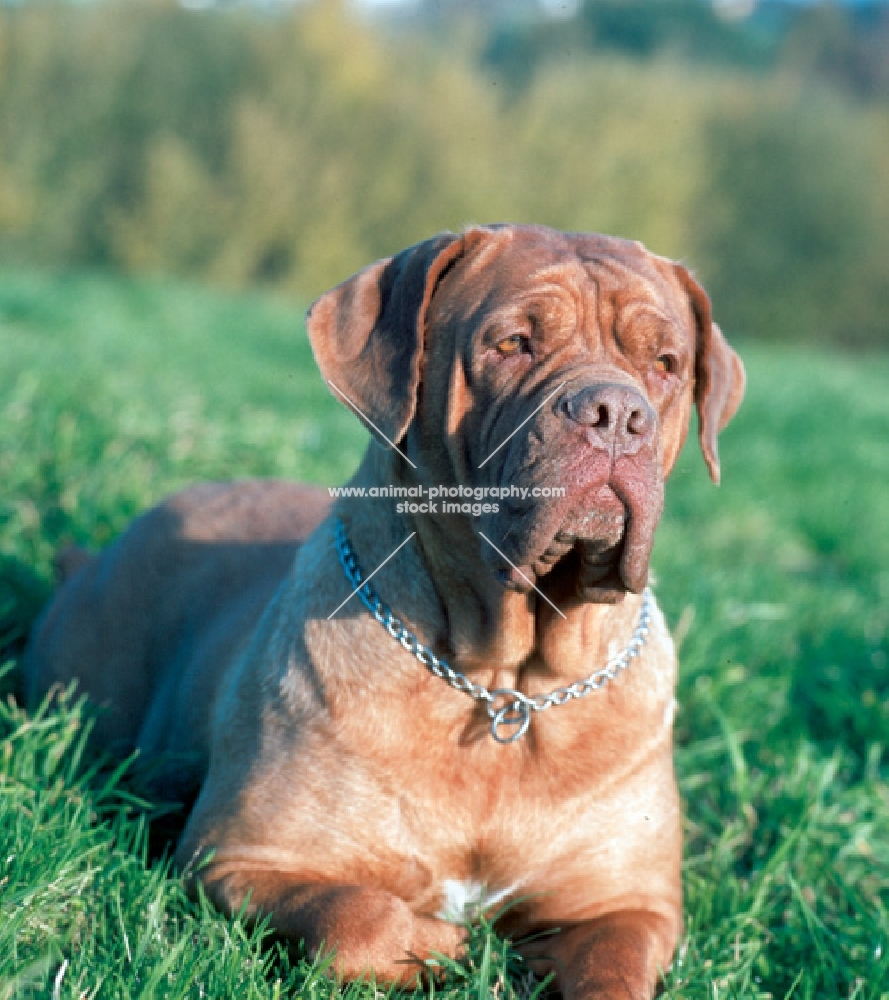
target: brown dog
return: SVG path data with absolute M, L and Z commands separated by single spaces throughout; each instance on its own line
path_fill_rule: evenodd
M 105 554 L 79 570 L 61 590 L 36 635 L 25 664 L 31 698 L 74 677 L 107 709 L 98 739 L 166 763 L 159 776 L 174 791 L 201 788 L 176 856 L 223 909 L 268 913 L 281 934 L 336 949 L 337 968 L 348 978 L 373 970 L 380 980 L 409 981 L 432 952 L 457 953 L 464 935 L 460 922 L 474 906 L 507 905 L 501 926 L 514 936 L 558 928 L 526 951 L 554 968 L 567 998 L 650 996 L 681 931 L 680 820 L 670 747 L 676 659 L 661 613 L 642 596 L 666 478 L 685 439 L 692 407 L 697 406 L 704 459 L 718 481 L 717 437 L 743 396 L 743 367 L 710 318 L 709 299 L 684 268 L 620 239 L 499 225 L 437 237 L 369 267 L 319 299 L 309 313 L 308 332 L 323 376 L 373 425 L 374 439 L 351 486 L 412 488 L 419 506 L 436 487 L 516 488 L 466 513 L 397 513 L 397 500 L 342 497 L 329 510 L 326 493 L 278 483 L 196 486 L 145 515 Z M 399 619 L 383 628 L 362 602 L 379 608 L 371 588 Z M 355 568 L 379 571 L 361 596 Z

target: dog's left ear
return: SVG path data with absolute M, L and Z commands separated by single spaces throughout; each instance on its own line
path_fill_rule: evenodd
M 416 406 L 425 319 L 432 293 L 446 270 L 464 251 L 464 237 L 445 232 L 405 250 L 395 256 L 375 262 L 315 300 L 307 315 L 308 335 L 322 376 L 332 385 L 338 398 L 345 399 L 394 444 L 405 435 Z
M 718 454 L 717 437 L 735 414 L 744 396 L 746 377 L 742 361 L 725 339 L 718 325 L 712 321 L 710 300 L 705 291 L 683 265 L 675 264 L 675 269 L 680 281 L 688 296 L 696 324 L 695 382 L 695 402 L 698 414 L 700 446 L 712 480 L 718 485 L 720 478 L 720 466 Z

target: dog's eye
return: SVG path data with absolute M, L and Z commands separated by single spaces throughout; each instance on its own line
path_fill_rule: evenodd
M 520 353 L 530 353 L 530 342 L 528 337 L 520 334 L 514 334 L 500 341 L 496 345 L 497 351 L 503 356 L 511 356 Z
M 677 360 L 673 355 L 663 354 L 656 358 L 655 367 L 658 372 L 665 373 L 674 373 L 677 369 Z

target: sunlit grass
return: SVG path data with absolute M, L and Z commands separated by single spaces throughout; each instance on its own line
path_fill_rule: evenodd
M 750 378 L 749 398 L 721 442 L 724 486 L 712 488 L 691 440 L 668 488 L 668 507 L 656 546 L 657 593 L 682 644 L 677 763 L 686 809 L 687 938 L 667 982 L 669 997 L 885 997 L 889 989 L 889 792 L 884 748 L 889 727 L 889 448 L 889 358 L 759 347 L 742 348 Z M 53 277 L 8 272 L 0 276 L 0 645 L 12 661 L 30 621 L 49 592 L 52 552 L 67 539 L 100 547 L 135 514 L 171 490 L 196 479 L 265 474 L 340 483 L 356 464 L 366 439 L 356 422 L 329 396 L 314 369 L 298 306 L 279 299 L 215 294 L 192 287 L 82 275 Z M 334 996 L 322 966 L 272 943 L 263 933 L 186 899 L 167 861 L 148 852 L 147 830 L 156 807 L 143 801 L 127 775 L 96 766 L 79 749 L 90 714 L 73 699 L 65 708 L 28 717 L 11 700 L 0 706 L 0 997 L 219 997 Z M 436 997 L 525 996 L 531 987 L 515 954 L 480 926 L 464 965 L 447 967 Z M 348 987 L 348 995 L 371 1000 L 374 988 Z M 13 672 L 0 680 L 4 691 L 16 687 Z

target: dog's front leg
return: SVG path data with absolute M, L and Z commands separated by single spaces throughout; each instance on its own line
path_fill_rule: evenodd
M 372 975 L 379 981 L 403 984 L 413 983 L 424 974 L 424 962 L 436 953 L 455 958 L 466 936 L 464 929 L 436 918 L 415 913 L 403 899 L 387 891 L 355 885 L 306 882 L 283 872 L 238 870 L 214 875 L 212 865 L 200 875 L 205 889 L 215 904 L 228 913 L 238 913 L 247 899 L 247 913 L 257 916 L 269 914 L 272 927 L 281 935 L 294 941 L 303 940 L 310 956 L 335 951 L 334 968 L 343 979 L 352 979 Z
M 678 936 L 676 924 L 657 914 L 646 911 L 623 911 L 609 914 L 568 928 L 520 947 L 521 952 L 539 975 L 553 973 L 565 1000 L 649 1000 L 653 997 L 660 977 L 670 964 Z

